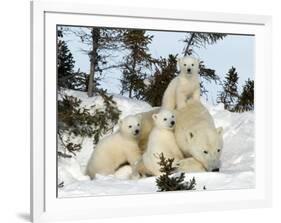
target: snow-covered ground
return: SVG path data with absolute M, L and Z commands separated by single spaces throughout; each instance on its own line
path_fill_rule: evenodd
M 204 102 L 215 120 L 216 126 L 222 126 L 224 129 L 224 145 L 221 157 L 221 165 L 220 172 L 211 172 L 187 174 L 185 179 L 189 179 L 194 176 L 197 184 L 196 189 L 201 191 L 205 185 L 207 190 L 238 189 L 253 188 L 255 185 L 255 176 L 254 129 L 254 112 L 234 113 L 224 110 L 222 103 L 214 106 Z M 58 163 L 58 182 L 64 182 L 64 187 L 58 189 L 58 197 L 65 197 L 89 196 L 106 195 L 136 194 L 141 193 L 153 193 L 157 191 L 155 177 L 149 177 L 136 180 L 132 180 L 127 178 L 131 171 L 131 167 L 127 166 L 122 168 L 113 176 L 97 176 L 93 181 L 83 174 L 88 160 L 94 147 L 92 139 L 88 138 L 78 139 L 82 141 L 82 150 L 74 158 L 59 158 Z M 128 115 L 150 110 L 151 106 L 145 102 L 135 100 L 126 98 L 119 95 L 114 95 L 114 99 L 122 113 L 121 118 Z M 66 93 L 82 99 L 82 106 L 90 107 L 94 104 L 98 107 L 102 106 L 102 100 L 100 97 L 88 98 L 85 93 L 72 91 L 67 91 Z M 58 149 L 60 150 L 60 144 Z

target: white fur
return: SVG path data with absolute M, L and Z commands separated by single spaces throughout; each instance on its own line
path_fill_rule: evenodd
M 178 121 L 175 130 L 175 134 L 177 143 L 180 148 L 186 157 L 191 156 L 200 162 L 206 170 L 211 171 L 215 169 L 219 168 L 220 162 L 220 156 L 223 145 L 222 132 L 222 128 L 216 128 L 212 117 L 206 108 L 198 101 L 190 101 L 185 107 L 177 111 L 177 117 Z
M 203 165 L 198 161 L 192 157 L 190 157 L 178 161 L 177 164 L 178 171 L 186 172 L 190 173 L 191 172 L 205 172 L 205 169 Z
M 180 69 L 179 75 L 172 80 L 168 86 L 163 96 L 162 103 L 162 107 L 172 110 L 175 109 L 179 109 L 184 108 L 189 99 L 200 100 L 200 92 L 199 69 L 199 61 L 192 57 L 188 56 L 178 60 L 178 64 Z
M 132 175 L 132 167 L 130 165 L 126 165 L 121 167 L 114 173 L 114 176 L 119 179 L 130 179 Z
M 139 146 L 142 152 L 143 153 L 146 149 L 147 148 L 148 136 L 150 133 L 154 125 L 154 121 L 153 120 L 152 115 L 158 113 L 160 110 L 160 108 L 155 108 L 147 112 L 137 114 L 141 116 L 142 123 L 141 124 L 141 133 L 139 139 Z
M 140 150 L 138 144 L 138 139 L 140 134 L 141 126 L 141 116 L 128 116 L 119 122 L 119 130 L 111 135 L 108 136 L 99 141 L 89 160 L 87 167 L 87 174 L 93 179 L 96 173 L 106 175 L 113 174 L 117 170 L 119 166 L 127 162 L 131 165 L 134 165 L 136 161 L 140 159 L 141 155 Z
M 162 109 L 159 113 L 151 115 L 154 121 L 154 126 L 149 136 L 146 152 L 143 155 L 142 160 L 146 170 L 148 170 L 148 174 L 155 175 L 160 175 L 161 173 L 159 170 L 161 166 L 157 163 L 161 160 L 159 160 L 159 156 L 162 152 L 165 158 L 174 158 L 175 162 L 183 158 L 182 154 L 176 143 L 175 137 L 173 132 L 175 126 L 176 118 L 174 113 L 166 109 Z

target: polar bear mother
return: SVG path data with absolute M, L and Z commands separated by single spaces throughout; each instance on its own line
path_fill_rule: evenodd
M 222 127 L 216 128 L 212 117 L 209 112 L 200 101 L 192 100 L 187 103 L 186 107 L 182 108 L 176 112 L 178 122 L 175 129 L 175 134 L 176 140 L 178 145 L 182 151 L 185 157 L 192 157 L 201 163 L 204 168 L 208 171 L 218 171 L 220 164 L 220 157 L 223 145 L 223 131 Z M 184 159 L 182 163 L 184 166 Z

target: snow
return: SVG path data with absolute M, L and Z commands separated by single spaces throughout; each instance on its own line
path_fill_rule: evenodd
M 220 172 L 215 172 L 193 173 L 186 174 L 186 180 L 195 177 L 196 183 L 196 190 L 203 190 L 203 186 L 208 190 L 244 189 L 255 187 L 255 177 L 254 128 L 254 112 L 234 113 L 224 110 L 223 104 L 211 105 L 207 102 L 203 100 L 203 102 L 210 112 L 215 120 L 216 126 L 222 126 L 224 129 L 224 145 L 221 156 L 221 165 Z M 114 175 L 108 176 L 97 175 L 94 180 L 90 180 L 89 177 L 84 175 L 86 165 L 94 148 L 93 140 L 89 138 L 82 139 L 74 139 L 82 142 L 82 149 L 74 158 L 58 158 L 58 182 L 64 182 L 64 186 L 58 189 L 58 197 L 72 197 L 93 196 L 134 194 L 149 193 L 155 193 L 157 189 L 155 181 L 155 177 L 147 177 L 136 180 L 128 179 L 132 170 L 130 166 L 125 166 L 119 169 Z M 151 106 L 145 102 L 131 99 L 118 95 L 112 95 L 118 107 L 121 111 L 121 118 L 130 114 L 134 114 L 150 110 Z M 102 105 L 102 99 L 99 97 L 88 98 L 86 94 L 82 92 L 72 91 L 66 91 L 66 94 L 75 96 L 82 100 L 82 105 L 93 109 Z M 61 150 L 59 143 L 59 150 Z
M 149 80 L 148 78 L 143 81 L 146 87 L 150 86 L 151 84 L 151 80 Z

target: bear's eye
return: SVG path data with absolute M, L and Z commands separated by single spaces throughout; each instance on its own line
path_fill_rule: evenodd
M 191 65 L 194 66 L 194 64 Z
M 138 126 L 140 126 L 139 122 L 137 125 Z
M 208 151 L 204 150 L 203 152 L 206 154 L 208 154 Z
M 132 125 L 127 126 L 130 128 L 132 128 Z
M 183 65 L 186 66 L 186 64 Z
M 167 118 L 162 119 L 165 121 L 167 121 Z
M 217 152 L 220 152 L 222 150 L 218 149 Z
M 172 115 L 172 118 L 174 118 L 174 115 Z

